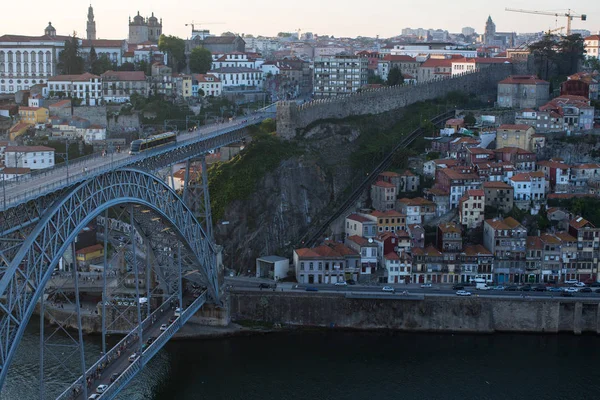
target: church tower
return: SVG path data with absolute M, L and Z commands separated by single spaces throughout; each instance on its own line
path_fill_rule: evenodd
M 488 20 L 486 22 L 484 37 L 484 44 L 487 45 L 491 45 L 495 39 L 496 30 L 496 26 L 494 22 L 492 21 L 491 16 L 488 16 Z
M 91 3 L 88 9 L 87 24 L 87 40 L 96 40 L 96 25 L 94 19 L 93 9 L 91 5 Z

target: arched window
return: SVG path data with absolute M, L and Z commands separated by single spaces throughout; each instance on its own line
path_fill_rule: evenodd
M 15 54 L 15 60 L 18 64 L 19 63 L 21 62 L 21 52 L 19 51 L 18 50 Z
M 51 75 L 52 69 L 51 70 L 51 65 L 52 64 L 48 63 L 46 65 L 46 73 L 47 75 Z
M 51 62 L 51 55 L 50 51 L 46 51 L 45 56 L 46 54 L 46 59 L 44 60 L 48 63 Z
M 38 62 L 40 62 L 40 63 L 44 61 L 43 58 L 43 53 L 44 52 L 40 51 L 38 53 Z
M 13 55 L 12 51 L 8 51 L 7 56 L 7 60 L 9 63 L 13 61 Z
M 23 62 L 28 63 L 29 61 L 29 54 L 26 50 L 23 54 Z
M 36 62 L 36 54 L 35 52 L 31 52 L 31 61 L 32 63 Z
M 0 51 L 0 62 L 4 62 L 5 60 L 5 55 L 4 51 Z

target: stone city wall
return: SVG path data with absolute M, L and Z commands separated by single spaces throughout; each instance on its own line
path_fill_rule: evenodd
M 451 92 L 456 91 L 480 95 L 496 91 L 498 82 L 512 73 L 512 66 L 508 64 L 500 64 L 491 66 L 480 71 L 455 76 L 450 78 L 421 83 L 373 89 L 365 89 L 358 93 L 316 100 L 300 105 L 292 101 L 285 101 L 277 103 L 277 130 L 279 135 L 286 138 L 293 138 L 304 128 L 316 121 L 328 119 L 340 119 L 355 115 L 377 114 L 401 108 L 420 101 L 430 100 L 444 96 Z

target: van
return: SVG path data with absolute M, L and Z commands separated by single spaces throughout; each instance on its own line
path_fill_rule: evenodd
M 175 309 L 174 316 L 176 317 L 180 317 L 181 313 L 181 309 L 182 308 L 178 307 Z
M 476 285 L 476 290 L 489 290 L 492 288 L 486 285 L 488 284 L 484 283 L 481 283 L 477 282 Z

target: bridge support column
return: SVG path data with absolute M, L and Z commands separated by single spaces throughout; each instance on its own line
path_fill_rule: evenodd
M 77 316 L 78 335 L 80 356 L 81 365 L 82 373 L 82 380 L 83 394 L 84 398 L 88 398 L 86 375 L 85 355 L 84 350 L 83 333 L 82 329 L 81 316 L 81 308 L 80 299 L 79 284 L 77 266 L 76 250 L 75 246 L 75 242 L 71 242 L 72 260 L 73 262 L 72 273 L 74 281 L 75 293 L 75 304 Z
M 45 345 L 44 338 L 44 328 L 45 324 L 44 315 L 44 296 L 42 295 L 40 299 L 40 400 L 44 400 L 45 395 L 44 382 L 44 349 Z
M 208 180 L 208 173 L 206 161 L 206 157 L 204 155 L 202 158 L 202 182 L 204 198 L 204 209 L 205 227 L 205 231 L 207 236 L 210 241 L 213 241 L 212 226 L 212 216 L 211 211 L 209 191 Z
M 184 189 L 183 192 L 183 200 L 190 209 L 192 210 L 203 227 L 209 240 L 212 241 L 212 216 L 210 204 L 210 200 L 208 180 L 208 169 L 205 156 L 202 156 L 199 160 L 201 164 L 201 182 L 198 177 L 191 174 L 192 170 L 193 161 L 188 160 L 186 164 Z M 190 181 L 190 175 L 194 178 Z
M 142 358 L 143 334 L 142 326 L 141 307 L 140 301 L 139 274 L 137 262 L 136 247 L 135 226 L 134 215 L 134 208 L 131 204 L 129 208 L 130 212 L 130 224 L 131 228 L 130 233 L 133 257 L 132 258 L 133 267 L 135 278 L 136 300 L 137 316 L 138 322 L 137 327 L 138 333 L 139 345 L 138 349 L 140 360 L 142 361 L 142 365 L 144 364 L 144 360 Z
M 104 246 L 103 269 L 103 276 L 102 299 L 102 352 L 104 356 L 107 350 L 106 347 L 106 304 L 107 300 L 106 285 L 107 272 L 108 264 L 108 226 L 109 222 L 108 215 L 108 208 L 104 213 L 104 241 L 103 246 Z

